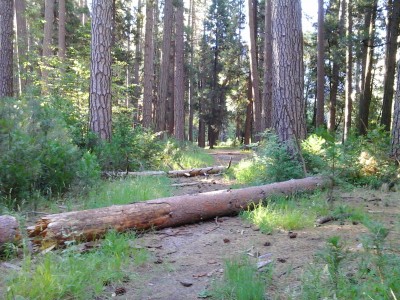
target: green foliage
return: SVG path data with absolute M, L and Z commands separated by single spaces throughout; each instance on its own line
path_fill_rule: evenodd
M 292 158 L 287 150 L 286 146 L 279 143 L 277 136 L 270 133 L 264 135 L 264 139 L 251 160 L 241 163 L 235 168 L 234 173 L 239 183 L 250 184 L 256 184 L 278 182 L 296 178 L 300 178 L 304 175 L 300 164 L 297 160 Z
M 104 207 L 114 205 L 120 205 L 132 203 L 170 196 L 170 182 L 169 178 L 159 176 L 155 177 L 147 176 L 124 179 L 112 181 L 105 181 L 100 185 L 94 187 L 79 202 L 84 204 L 85 209 Z M 75 203 L 70 203 L 72 207 Z
M 7 290 L 4 295 L 4 299 L 91 299 L 103 292 L 104 286 L 116 282 L 129 278 L 133 274 L 126 271 L 126 265 L 138 265 L 144 263 L 149 255 L 142 249 L 134 249 L 131 244 L 136 236 L 132 233 L 119 234 L 115 232 L 108 233 L 98 249 L 86 253 L 82 253 L 79 248 L 73 245 L 59 253 L 48 253 L 40 257 L 33 257 L 29 255 L 24 258 L 21 270 L 12 274 L 6 278 Z
M 271 233 L 277 229 L 291 230 L 300 229 L 313 226 L 314 222 L 318 215 L 326 214 L 328 208 L 326 203 L 320 193 L 308 196 L 291 196 L 293 197 L 277 196 L 273 197 L 265 204 L 259 204 L 252 210 L 244 211 L 241 216 L 253 224 L 258 226 L 262 232 Z
M 258 272 L 257 267 L 251 263 L 247 257 L 243 256 L 237 259 L 230 259 L 225 262 L 224 277 L 222 282 L 217 282 L 212 291 L 212 295 L 214 299 L 235 300 L 259 300 L 266 299 L 265 295 L 265 291 L 267 283 L 267 274 L 264 272 Z
M 362 238 L 363 251 L 353 254 L 347 250 L 345 246 L 338 236 L 329 238 L 326 247 L 318 253 L 316 261 L 317 265 L 311 266 L 304 276 L 301 297 L 303 299 L 362 299 L 366 298 L 371 299 L 396 299 L 395 295 L 399 295 L 400 291 L 400 256 L 390 249 L 386 240 L 389 231 L 380 223 L 364 217 L 363 224 L 369 229 L 369 233 Z
M 74 145 L 64 122 L 58 111 L 52 108 L 51 103 L 35 98 L 27 99 L 10 99 L 2 101 L 0 108 L 1 123 L 0 136 L 0 150 L 2 154 L 0 158 L 0 197 L 15 206 L 30 198 L 37 192 L 46 195 L 57 194 L 65 192 L 74 180 L 83 179 L 82 176 L 88 176 L 87 184 L 94 182 L 99 176 L 99 172 L 95 157 L 90 157 L 90 153 L 83 155 L 76 145 Z

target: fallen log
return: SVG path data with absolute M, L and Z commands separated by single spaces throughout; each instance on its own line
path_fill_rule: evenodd
M 302 179 L 293 180 L 265 185 L 233 190 L 223 190 L 199 194 L 178 196 L 158 199 L 126 205 L 121 205 L 95 209 L 63 213 L 44 216 L 33 226 L 28 228 L 29 237 L 33 238 L 33 242 L 47 246 L 54 244 L 61 245 L 67 241 L 89 241 L 100 237 L 111 229 L 121 232 L 129 229 L 142 230 L 153 228 L 164 228 L 202 221 L 218 216 L 231 215 L 249 207 L 254 203 L 258 203 L 267 197 L 276 194 L 290 194 L 303 191 L 310 191 L 325 187 L 330 183 L 325 177 L 310 177 Z
M 19 240 L 20 238 L 19 228 L 19 224 L 16 218 L 12 216 L 4 215 L 0 217 L 0 248 L 6 243 L 13 243 Z
M 105 175 L 112 177 L 113 176 L 157 176 L 164 175 L 170 177 L 191 177 L 203 175 L 203 176 L 207 175 L 216 174 L 226 171 L 230 166 L 229 167 L 221 166 L 216 166 L 201 168 L 196 168 L 184 170 L 162 171 L 153 171 L 131 172 L 105 172 Z

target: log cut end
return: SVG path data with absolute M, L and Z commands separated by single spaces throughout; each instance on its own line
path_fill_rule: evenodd
M 12 243 L 16 242 L 21 239 L 19 228 L 19 224 L 18 220 L 14 217 L 5 215 L 1 216 L 0 217 L 0 248 L 3 244 L 8 243 Z

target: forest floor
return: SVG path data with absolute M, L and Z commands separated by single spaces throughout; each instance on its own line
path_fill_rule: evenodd
M 325 246 L 328 238 L 334 236 L 342 237 L 350 251 L 359 251 L 361 235 L 368 231 L 364 226 L 350 221 L 341 222 L 337 221 L 321 226 L 297 231 L 297 238 L 289 238 L 287 231 L 277 231 L 270 235 L 261 233 L 259 229 L 237 216 L 232 217 L 222 217 L 206 222 L 161 230 L 145 234 L 138 239 L 139 247 L 147 248 L 152 254 L 152 259 L 137 271 L 138 277 L 124 286 L 128 293 L 116 297 L 121 299 L 182 300 L 198 299 L 207 297 L 207 290 L 213 287 L 213 282 L 223 277 L 224 263 L 227 259 L 238 258 L 242 255 L 246 255 L 256 263 L 258 256 L 269 254 L 273 264 L 272 279 L 267 293 L 271 299 L 295 299 L 301 288 L 301 279 L 304 272 L 313 261 L 316 253 Z M 363 208 L 376 219 L 382 221 L 388 228 L 392 228 L 397 221 L 400 210 L 399 192 L 386 192 L 364 189 L 355 189 L 348 192 L 338 190 L 334 192 L 336 201 Z M 227 188 L 234 183 L 220 176 L 178 178 L 175 183 L 194 182 L 198 184 L 175 189 L 174 195 L 181 195 L 212 191 Z M 247 155 L 240 151 L 214 150 L 210 152 L 215 157 L 217 164 L 227 165 L 231 157 L 234 164 Z M 389 239 L 394 241 L 398 238 L 389 234 Z
M 290 238 L 287 231 L 277 230 L 268 235 L 238 216 L 224 216 L 200 223 L 148 232 L 139 236 L 134 247 L 147 249 L 151 258 L 142 266 L 125 266 L 132 279 L 122 284 L 107 286 L 104 294 L 96 299 L 169 300 L 189 300 L 209 297 L 207 291 L 213 288 L 213 284 L 223 277 L 225 261 L 246 255 L 252 262 L 257 263 L 258 257 L 267 254 L 272 266 L 271 282 L 267 289 L 268 299 L 296 299 L 301 289 L 301 280 L 304 273 L 313 262 L 316 253 L 324 247 L 328 238 L 334 236 L 342 237 L 349 251 L 360 251 L 360 236 L 368 231 L 363 225 L 349 221 L 335 221 L 316 227 L 296 231 L 298 237 Z M 334 190 L 335 202 L 361 208 L 375 219 L 381 221 L 389 230 L 397 224 L 400 211 L 400 192 L 386 192 L 367 189 L 356 188 L 350 191 Z M 196 184 L 178 187 L 173 191 L 174 195 L 194 194 L 229 188 L 234 182 L 222 176 L 210 176 L 204 177 L 180 178 L 174 179 L 174 183 L 196 183 Z M 228 165 L 232 156 L 232 165 L 249 155 L 238 150 L 209 150 L 214 157 L 217 165 Z M 123 288 L 126 292 L 122 295 L 110 297 L 117 288 Z M 392 229 L 388 238 L 398 244 L 398 237 Z M 0 263 L 0 272 L 6 271 Z

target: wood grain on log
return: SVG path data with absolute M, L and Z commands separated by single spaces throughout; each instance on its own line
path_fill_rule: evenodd
M 142 230 L 153 228 L 164 228 L 202 221 L 218 216 L 231 215 L 249 207 L 254 203 L 258 203 L 267 197 L 276 194 L 290 194 L 303 191 L 310 191 L 325 187 L 330 183 L 326 178 L 318 177 L 310 177 L 302 179 L 293 180 L 265 185 L 233 190 L 223 190 L 193 195 L 185 195 L 158 199 L 126 205 L 121 205 L 89 210 L 78 211 L 44 216 L 33 226 L 28 228 L 29 237 L 34 238 L 34 242 L 48 245 L 52 243 L 62 244 L 66 241 L 75 240 L 83 241 L 92 240 L 102 236 L 109 230 L 124 231 L 129 229 Z
M 19 224 L 16 218 L 11 216 L 3 215 L 4 216 L 0 216 L 0 248 L 3 244 L 8 243 L 12 243 L 18 241 L 20 238 L 19 228 Z

